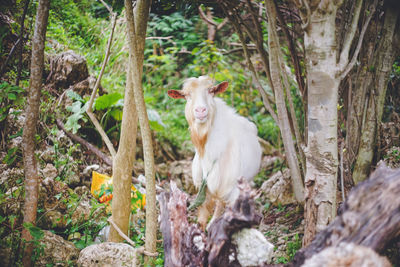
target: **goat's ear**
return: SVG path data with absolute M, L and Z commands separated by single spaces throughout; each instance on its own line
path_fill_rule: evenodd
M 177 99 L 181 98 L 185 98 L 184 94 L 181 91 L 177 90 L 170 90 L 169 89 L 168 94 L 171 98 Z
M 225 92 L 229 84 L 229 83 L 225 81 L 221 83 L 211 88 L 210 88 L 209 92 L 214 95 Z

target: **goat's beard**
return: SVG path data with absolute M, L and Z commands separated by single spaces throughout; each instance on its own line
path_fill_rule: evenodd
M 205 149 L 205 145 L 206 145 L 209 132 L 211 129 L 214 118 L 214 116 L 210 116 L 203 122 L 198 123 L 194 117 L 195 116 L 191 116 L 190 120 L 188 120 L 191 134 L 191 139 L 196 149 L 196 150 L 201 158 L 204 156 Z

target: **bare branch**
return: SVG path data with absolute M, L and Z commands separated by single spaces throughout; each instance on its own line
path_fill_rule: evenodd
M 250 53 L 249 55 L 248 47 L 246 43 L 238 22 L 235 18 L 233 14 L 229 14 L 229 12 L 226 12 L 227 15 L 231 22 L 232 22 L 241 42 L 242 42 L 243 49 L 248 65 L 248 66 L 251 71 L 253 79 L 256 83 L 256 88 L 259 92 L 262 98 L 264 106 L 268 111 L 274 120 L 277 125 L 279 125 L 277 116 L 270 102 L 269 101 L 268 97 L 259 80 L 256 72 L 252 62 L 250 58 Z
M 224 26 L 228 23 L 226 22 L 229 22 L 229 20 L 230 19 L 226 18 L 219 24 L 218 23 L 217 30 L 219 30 Z
M 307 0 L 301 0 L 301 1 L 303 4 L 306 10 L 306 22 L 303 24 L 301 26 L 302 29 L 305 30 L 308 28 L 311 18 L 311 11 L 308 3 Z
M 113 145 L 102 127 L 94 114 L 92 108 L 94 100 L 96 96 L 99 85 L 105 69 L 105 67 L 108 61 L 114 31 L 116 23 L 117 17 L 117 13 L 112 12 L 112 9 L 111 11 L 112 23 L 110 36 L 109 37 L 105 55 L 100 73 L 92 92 L 86 112 L 97 130 L 100 134 L 108 149 L 113 159 L 115 157 L 116 153 L 115 149 Z
M 359 17 L 361 12 L 361 8 L 363 4 L 363 0 L 357 0 L 355 9 L 350 28 L 347 32 L 347 33 L 344 40 L 343 48 L 340 54 L 340 66 L 345 66 L 348 62 L 350 48 L 356 33 L 358 24 Z
M 201 7 L 200 5 L 198 8 L 200 16 L 206 23 L 211 25 L 215 27 L 218 27 L 218 24 L 212 20 L 207 17 L 204 13 L 204 12 Z
M 241 51 L 244 49 L 242 48 L 237 48 L 221 53 L 224 55 L 230 54 Z M 248 46 L 247 45 L 247 49 L 250 50 L 256 50 L 256 47 Z
M 62 123 L 60 119 L 56 119 L 56 123 L 59 129 L 61 129 L 70 139 L 83 145 L 90 151 L 98 157 L 107 164 L 107 165 L 112 166 L 112 160 L 105 154 L 98 149 L 98 148 L 91 144 L 87 141 L 80 137 L 67 131 L 65 128 L 64 124 Z
M 98 0 L 106 7 L 110 14 L 113 14 L 112 8 L 106 3 L 102 0 Z
M 153 39 L 160 40 L 168 40 L 173 38 L 173 36 L 160 37 L 156 37 L 156 36 L 154 37 L 146 37 L 146 40 L 155 40 Z
M 118 233 L 121 237 L 125 239 L 128 243 L 134 247 L 136 247 L 136 245 L 128 236 L 124 234 L 120 228 L 113 222 L 112 217 L 109 217 L 108 220 L 107 220 Z
M 366 31 L 369 25 L 370 21 L 372 17 L 375 12 L 378 1 L 376 0 L 375 0 L 364 25 L 361 31 L 357 46 L 352 58 L 350 62 L 343 71 L 340 76 L 341 81 L 344 77 L 348 76 L 347 75 L 354 66 L 357 60 L 358 55 L 360 51 L 361 47 L 364 37 Z

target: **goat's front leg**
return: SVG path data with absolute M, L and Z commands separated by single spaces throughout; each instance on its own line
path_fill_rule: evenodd
M 206 194 L 206 198 L 203 204 L 199 207 L 198 214 L 198 222 L 202 230 L 205 230 L 206 228 L 208 219 L 213 209 L 215 204 L 215 200 L 207 190 Z

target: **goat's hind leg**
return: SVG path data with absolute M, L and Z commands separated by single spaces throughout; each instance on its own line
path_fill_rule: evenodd
M 206 194 L 206 198 L 204 203 L 199 207 L 198 212 L 198 222 L 201 228 L 201 229 L 205 230 L 207 225 L 208 219 L 211 214 L 215 204 L 215 200 L 207 190 Z
M 213 216 L 211 220 L 210 221 L 207 226 L 207 231 L 209 228 L 215 221 L 217 219 L 224 213 L 225 207 L 225 202 L 219 199 L 218 199 L 214 202 L 216 202 L 216 208 L 215 208 Z

